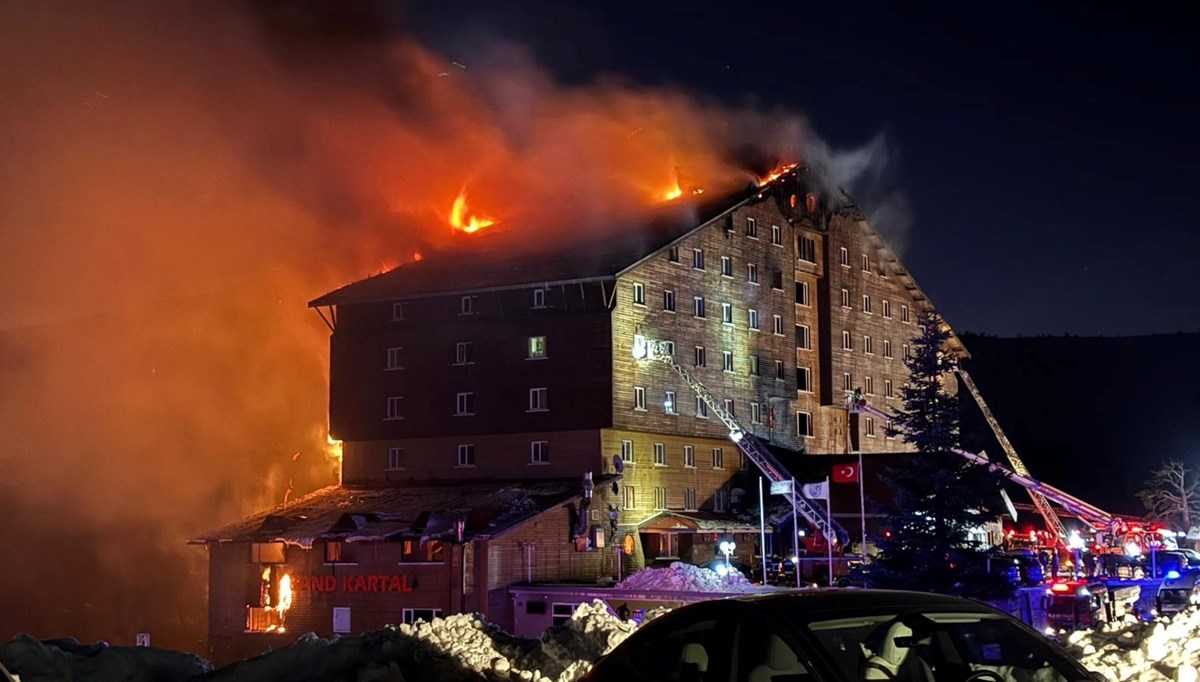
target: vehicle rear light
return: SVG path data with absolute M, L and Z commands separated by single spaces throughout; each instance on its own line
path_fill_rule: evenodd
M 1070 591 L 1070 586 L 1065 583 L 1056 583 L 1051 586 L 1051 590 L 1056 593 L 1064 593 Z

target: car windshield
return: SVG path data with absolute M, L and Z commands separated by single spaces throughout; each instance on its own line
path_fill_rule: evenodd
M 897 614 L 892 613 L 810 622 L 806 627 L 846 680 L 920 680 L 924 682 L 961 682 L 969 677 L 980 682 L 1073 682 L 1086 679 L 1074 665 L 1045 641 L 1007 617 L 999 614 L 949 613 Z

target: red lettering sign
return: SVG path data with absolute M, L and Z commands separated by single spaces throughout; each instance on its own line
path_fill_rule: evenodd
M 331 575 L 317 575 L 307 576 L 303 575 L 296 577 L 293 581 L 294 588 L 300 592 L 397 592 L 406 593 L 414 591 L 412 584 L 408 575 L 344 575 L 339 582 L 338 577 Z

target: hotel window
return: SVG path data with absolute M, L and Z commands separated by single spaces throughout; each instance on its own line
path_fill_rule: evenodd
M 735 405 L 733 399 L 724 399 L 723 404 L 725 412 L 731 417 L 735 417 Z
M 910 357 L 910 348 L 908 344 L 902 344 L 902 356 L 904 360 L 908 360 Z
M 751 424 L 761 424 L 761 404 L 757 402 L 750 402 L 750 408 Z
M 722 303 L 722 323 L 727 324 L 733 324 L 733 318 L 732 305 L 728 303 Z
M 470 315 L 475 313 L 475 296 L 462 296 L 460 300 L 460 315 Z
M 345 552 L 344 543 L 337 541 L 328 541 L 324 543 L 324 564 L 352 563 L 349 553 Z
M 811 305 L 809 284 L 806 282 L 795 282 L 795 302 L 800 305 L 807 306 Z
M 773 315 L 773 334 L 783 336 L 783 321 L 781 315 Z
M 865 434 L 869 437 L 875 437 L 875 423 L 873 417 L 866 417 L 865 420 Z
M 666 391 L 663 404 L 663 409 L 665 414 L 677 414 L 676 399 L 676 393 L 673 391 Z
M 679 254 L 679 250 L 678 246 L 670 246 L 668 252 L 668 258 L 669 262 L 676 263 L 680 263 Z
M 757 355 L 751 355 L 749 358 L 749 372 L 750 376 L 760 376 L 760 357 Z
M 812 392 L 811 368 L 798 366 L 796 371 L 797 379 L 797 391 Z
M 843 390 L 849 391 L 853 389 L 852 375 L 849 373 L 843 373 Z
M 401 412 L 401 402 L 403 398 L 398 396 L 387 397 L 386 401 L 385 420 L 399 420 L 403 419 Z
M 816 263 L 816 255 L 815 240 L 807 237 L 799 237 L 797 246 L 799 259 L 807 262 Z
M 758 311 L 754 309 L 748 309 L 748 328 L 755 331 L 759 330 L 759 322 Z
M 906 323 L 910 321 L 909 316 L 909 310 L 907 305 L 901 305 L 901 313 L 900 317 L 901 321 Z
M 732 277 L 732 258 L 728 256 L 721 256 L 721 275 L 727 277 Z
M 861 260 L 861 270 L 864 272 L 870 272 L 870 263 L 868 254 L 863 253 Z
M 883 356 L 886 358 L 892 358 L 892 352 L 891 341 L 885 339 L 883 342 Z
M 676 308 L 675 297 L 675 293 L 671 290 L 664 290 L 663 295 L 663 311 L 675 312 Z
M 542 387 L 529 389 L 529 407 L 528 411 L 535 412 L 548 411 L 548 388 Z
M 869 376 L 865 376 L 864 379 L 865 384 L 864 385 L 865 395 L 875 395 L 873 377 Z
M 662 510 L 666 508 L 666 487 L 655 487 L 654 492 L 655 492 L 654 509 L 657 510 Z
M 724 469 L 723 454 L 723 448 L 712 448 L 712 469 Z
M 871 299 L 869 295 L 864 294 L 862 297 L 862 311 L 867 314 L 871 314 L 872 310 Z
M 796 325 L 795 329 L 796 333 L 796 342 L 797 348 L 808 350 L 812 350 L 811 335 L 810 328 L 806 325 Z
M 722 365 L 723 371 L 730 372 L 734 371 L 733 366 L 733 353 L 730 351 L 722 351 Z
M 772 244 L 777 245 L 782 245 L 782 231 L 780 227 L 776 225 L 771 225 L 772 235 Z
M 457 460 L 456 462 L 458 467 L 471 467 L 475 466 L 476 460 L 475 444 L 459 444 L 457 447 Z
M 644 387 L 634 387 L 634 410 L 645 411 L 646 409 L 646 395 Z
M 401 357 L 402 347 L 393 347 L 387 349 L 385 370 L 399 370 L 403 369 L 401 362 Z
M 683 446 L 684 460 L 684 468 L 695 468 L 695 451 L 694 446 L 690 445 Z
M 774 270 L 772 273 L 772 288 L 782 291 L 783 289 L 783 274 L 781 270 Z
M 810 412 L 796 412 L 796 435 L 802 437 L 810 437 L 814 435 L 812 416 Z
M 840 290 L 840 299 L 841 307 L 846 308 L 850 308 L 850 295 L 848 290 L 844 288 Z
M 549 441 L 532 441 L 530 445 L 530 464 L 547 464 L 550 462 L 549 449 Z
M 704 251 L 701 249 L 693 249 L 693 268 L 699 270 L 704 270 L 705 266 Z
M 635 488 L 628 485 L 624 487 L 624 509 L 629 510 L 637 508 L 636 501 L 636 495 Z
M 533 290 L 533 301 L 532 308 L 546 308 L 546 290 L 539 288 Z
M 402 608 L 402 622 L 406 624 L 413 625 L 419 620 L 427 623 L 431 623 L 433 619 L 442 617 L 442 609 L 422 608 Z
M 409 303 L 408 301 L 402 301 L 400 302 L 394 302 L 392 306 L 392 321 L 404 321 L 409 319 L 408 311 Z
M 697 418 L 708 418 L 708 407 L 701 397 L 696 397 L 696 414 Z
M 785 380 L 785 373 L 784 362 L 781 360 L 775 360 L 775 380 Z
M 884 318 L 891 318 L 891 311 L 890 302 L 887 300 L 881 300 L 882 314 Z
M 632 440 L 623 440 L 621 443 L 621 455 L 622 461 L 628 464 L 632 464 L 635 463 L 635 459 L 634 444 Z
M 645 305 L 645 288 L 643 283 L 633 283 L 633 303 L 636 305 Z
M 676 348 L 674 340 L 665 340 L 663 343 L 665 347 L 666 352 L 668 356 L 673 357 L 675 356 Z
M 747 278 L 749 283 L 755 284 L 759 284 L 758 272 L 758 268 L 756 264 L 750 263 L 747 266 Z
M 842 247 L 840 250 L 840 266 L 849 268 L 850 264 L 848 252 L 848 248 Z
M 713 502 L 713 511 L 718 513 L 723 512 L 726 510 L 728 503 L 728 490 L 721 488 L 714 491 Z
M 842 350 L 852 350 L 853 348 L 851 333 L 847 330 L 842 330 Z
M 458 365 L 474 364 L 473 353 L 473 342 L 456 342 L 455 364 Z
M 533 336 L 528 338 L 528 352 L 527 359 L 543 359 L 547 357 L 547 344 L 545 336 Z
M 260 564 L 281 564 L 286 563 L 286 554 L 285 543 L 281 542 L 273 542 L 265 543 L 258 542 L 250 544 L 250 562 Z
M 387 469 L 392 470 L 400 470 L 405 468 L 405 452 L 404 448 L 398 447 L 389 447 L 387 453 Z
M 666 466 L 665 444 L 661 443 L 653 443 L 654 461 L 654 466 Z
M 696 489 L 684 489 L 684 510 L 693 511 L 697 509 L 696 502 Z
M 893 382 L 889 379 L 885 379 L 885 398 L 894 398 Z
M 864 354 L 873 354 L 873 344 L 872 337 L 868 335 L 864 335 L 863 339 L 864 341 Z
M 694 316 L 697 318 L 705 318 L 705 302 L 703 297 L 694 297 Z
M 702 346 L 696 346 L 694 349 L 694 366 L 701 367 L 706 366 L 706 349 Z
M 474 392 L 459 392 L 456 398 L 456 407 L 455 416 L 465 416 L 474 415 Z
M 752 218 L 747 218 L 746 229 L 746 236 L 753 238 L 757 238 L 757 224 L 756 219 Z

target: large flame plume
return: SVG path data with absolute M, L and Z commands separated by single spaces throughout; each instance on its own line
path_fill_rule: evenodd
M 448 218 L 451 226 L 455 229 L 468 234 L 472 234 L 497 223 L 492 219 L 467 213 L 467 195 L 465 186 L 458 194 L 454 201 Z

